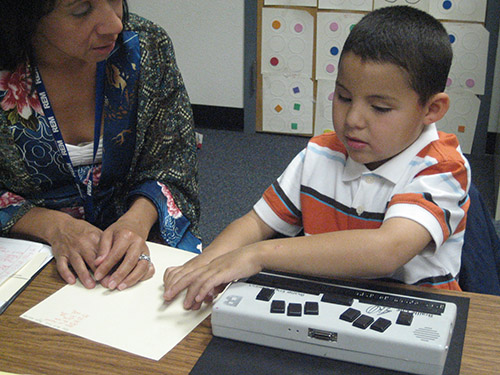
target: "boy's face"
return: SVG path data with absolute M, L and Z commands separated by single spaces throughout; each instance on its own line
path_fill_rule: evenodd
M 424 128 L 424 119 L 427 108 L 419 103 L 419 96 L 409 85 L 408 76 L 400 67 L 390 63 L 378 63 L 364 60 L 349 51 L 342 58 L 336 85 L 333 103 L 333 124 L 338 136 L 347 149 L 348 154 L 353 160 L 366 165 L 369 169 L 373 170 L 411 145 L 419 136 Z

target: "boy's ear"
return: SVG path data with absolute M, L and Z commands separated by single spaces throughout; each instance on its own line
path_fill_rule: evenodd
M 442 119 L 448 110 L 449 109 L 450 101 L 449 95 L 443 92 L 440 92 L 431 97 L 428 101 L 425 107 L 426 113 L 425 111 L 424 124 L 427 125 L 436 122 Z

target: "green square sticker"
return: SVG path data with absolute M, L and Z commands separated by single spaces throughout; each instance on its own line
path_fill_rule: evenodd
M 291 126 L 292 130 L 297 130 L 298 128 L 298 124 L 296 123 L 291 123 Z
M 300 111 L 301 107 L 302 106 L 298 103 L 295 103 L 293 109 L 297 111 Z

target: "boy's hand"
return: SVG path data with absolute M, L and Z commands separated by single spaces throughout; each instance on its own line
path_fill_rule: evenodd
M 218 257 L 207 263 L 203 259 L 198 260 L 202 255 L 180 267 L 168 268 L 165 274 L 165 291 L 164 298 L 168 301 L 172 300 L 178 293 L 187 288 L 187 293 L 183 305 L 185 309 L 198 310 L 203 302 L 212 300 L 215 296 L 223 290 L 227 284 L 235 280 L 253 275 L 261 271 L 262 269 L 257 256 L 256 247 L 250 246 L 235 250 Z
M 175 266 L 169 267 L 165 270 L 164 277 L 164 286 L 165 284 L 164 299 L 167 301 L 171 301 L 177 296 L 178 292 L 176 293 L 172 290 L 171 286 L 174 285 L 188 274 L 206 265 L 216 257 L 214 256 L 210 256 L 211 254 L 204 251 L 204 252 L 188 261 L 184 265 L 180 266 Z

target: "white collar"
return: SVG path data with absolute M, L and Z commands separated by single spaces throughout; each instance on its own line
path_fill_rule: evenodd
M 415 156 L 425 147 L 430 143 L 440 138 L 439 137 L 436 126 L 434 123 L 424 127 L 424 129 L 420 135 L 409 147 L 374 170 L 370 170 L 363 164 L 357 162 L 348 156 L 342 177 L 343 181 L 349 181 L 354 180 L 365 174 L 372 174 L 377 175 L 395 183 L 400 179 L 400 171 L 404 170 Z

